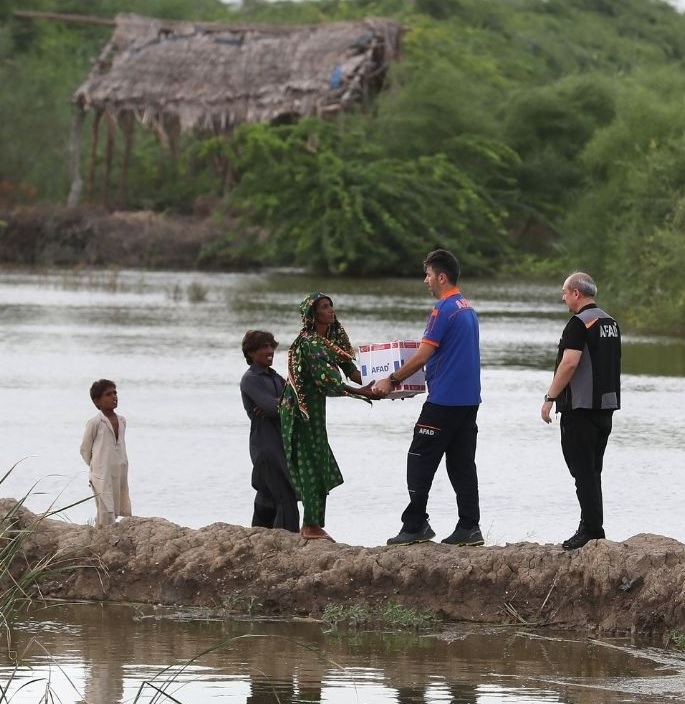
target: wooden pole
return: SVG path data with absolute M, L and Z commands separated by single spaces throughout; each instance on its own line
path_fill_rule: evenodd
M 69 151 L 70 155 L 70 171 L 71 185 L 67 203 L 67 208 L 72 209 L 78 205 L 81 195 L 83 187 L 83 180 L 81 174 L 81 138 L 85 115 L 84 111 L 78 106 L 71 131 Z
M 86 16 L 74 14 L 63 14 L 51 12 L 25 11 L 17 10 L 13 13 L 15 17 L 26 19 L 41 19 L 91 25 L 108 26 L 115 26 L 116 22 L 112 19 L 101 18 L 90 16 Z
M 122 113 L 120 117 L 120 122 L 124 136 L 124 153 L 122 171 L 122 176 L 120 181 L 117 200 L 120 207 L 128 208 L 128 176 L 133 144 L 135 128 L 135 121 L 132 113 L 128 111 Z
M 95 110 L 94 117 L 91 144 L 90 162 L 87 189 L 87 194 L 88 202 L 92 203 L 94 198 L 95 178 L 96 174 L 97 154 L 97 148 L 99 127 L 102 116 L 102 110 Z
M 103 205 L 107 208 L 109 207 L 110 196 L 111 172 L 114 154 L 115 143 L 116 133 L 115 135 L 116 125 L 111 116 L 106 115 L 106 126 L 107 130 L 105 151 L 102 196 Z
M 229 31 L 239 33 L 256 31 L 267 32 L 271 34 L 288 34 L 306 27 L 306 25 L 245 24 L 224 24 L 212 22 L 199 22 L 192 21 L 193 26 L 206 32 L 220 32 Z M 116 20 L 107 18 L 100 18 L 92 16 L 63 13 L 15 10 L 12 14 L 16 17 L 25 19 L 58 21 L 81 24 L 113 27 L 116 26 Z M 160 29 L 171 31 L 182 23 L 182 20 L 157 20 L 161 22 Z

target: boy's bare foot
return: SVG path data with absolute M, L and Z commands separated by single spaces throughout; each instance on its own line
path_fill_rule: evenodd
M 325 539 L 330 541 L 335 542 L 333 538 L 322 528 L 316 525 L 304 525 L 300 531 L 301 537 L 306 540 L 315 539 Z

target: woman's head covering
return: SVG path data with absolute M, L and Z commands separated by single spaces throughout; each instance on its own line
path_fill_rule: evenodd
M 300 310 L 303 326 L 300 334 L 307 333 L 316 333 L 315 316 L 315 303 L 321 299 L 325 298 L 333 305 L 332 297 L 320 292 L 316 291 L 309 294 L 300 304 Z M 324 337 L 340 349 L 354 357 L 354 351 L 348 337 L 346 332 L 338 320 L 336 314 L 334 322 L 329 327 Z
M 297 400 L 297 405 L 304 416 L 308 418 L 308 410 L 302 391 L 303 387 L 304 375 L 309 367 L 305 362 L 302 347 L 303 340 L 307 340 L 309 352 L 313 349 L 327 349 L 329 358 L 338 365 L 351 361 L 355 356 L 354 350 L 344 329 L 336 317 L 333 323 L 329 325 L 325 334 L 321 334 L 316 331 L 315 318 L 315 303 L 322 298 L 328 299 L 332 303 L 330 296 L 317 291 L 309 294 L 300 304 L 300 311 L 302 319 L 302 329 L 288 351 L 288 377 L 287 384 L 294 389 Z

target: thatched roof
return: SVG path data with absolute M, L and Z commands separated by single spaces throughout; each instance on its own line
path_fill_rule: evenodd
M 105 112 L 117 121 L 125 112 L 164 134 L 173 123 L 175 130 L 223 133 L 244 122 L 289 120 L 343 110 L 379 89 L 389 63 L 399 55 L 401 28 L 397 23 L 382 19 L 303 26 L 237 26 L 164 21 L 131 14 L 121 14 L 116 17 L 116 28 L 87 79 L 75 92 L 74 101 L 84 110 L 93 109 Z

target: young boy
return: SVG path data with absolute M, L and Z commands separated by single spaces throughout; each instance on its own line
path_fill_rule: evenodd
M 245 334 L 242 343 L 242 351 L 249 367 L 241 379 L 240 388 L 244 408 L 251 422 L 249 445 L 250 456 L 253 463 L 252 485 L 256 492 L 252 526 L 284 529 L 293 532 L 299 532 L 299 514 L 296 495 L 291 482 L 282 443 L 278 403 L 286 381 L 272 368 L 274 353 L 278 345 L 271 332 L 249 329 Z
M 89 483 L 94 494 L 97 508 L 97 527 L 103 527 L 114 524 L 117 516 L 132 516 L 127 477 L 128 473 L 128 463 L 125 442 L 126 419 L 114 411 L 119 404 L 115 382 L 105 379 L 100 379 L 91 385 L 90 396 L 99 413 L 87 422 L 80 450 L 80 454 L 90 469 Z

